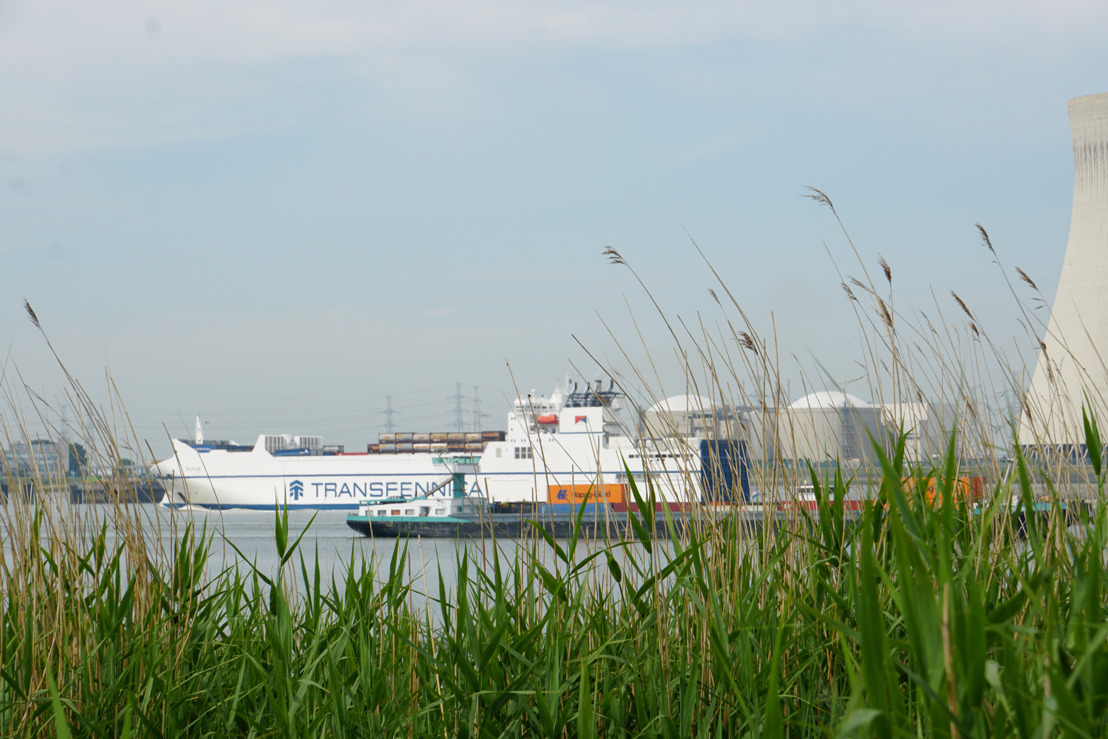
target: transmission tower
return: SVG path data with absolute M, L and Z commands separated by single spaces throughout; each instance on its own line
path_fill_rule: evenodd
M 398 412 L 392 408 L 392 395 L 386 395 L 386 408 L 381 413 L 385 415 L 386 420 L 385 421 L 386 432 L 391 434 L 395 430 L 393 418 Z
M 455 401 L 455 430 L 459 432 L 464 431 L 464 418 L 463 401 L 465 397 L 461 392 L 461 383 L 456 383 L 456 390 L 455 395 L 450 397 Z
M 473 386 L 473 431 L 480 431 L 481 421 L 482 418 L 489 415 L 480 411 L 480 404 L 478 386 Z

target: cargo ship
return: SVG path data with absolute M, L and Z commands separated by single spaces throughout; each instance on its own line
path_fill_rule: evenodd
M 566 376 L 548 397 L 531 393 L 517 398 L 508 412 L 506 431 L 383 433 L 361 453 L 323 445 L 320 436 L 260 435 L 253 445 L 204 441 L 199 423 L 193 440 L 173 440 L 173 454 L 151 468 L 166 490 L 164 504 L 175 506 L 270 509 L 276 507 L 357 510 L 362 502 L 402 498 L 453 498 L 456 474 L 466 479 L 466 493 L 514 511 L 526 511 L 538 505 L 572 509 L 584 503 L 624 511 L 630 501 L 629 486 L 634 481 L 643 496 L 675 509 L 705 501 L 748 500 L 745 452 L 740 442 L 696 437 L 645 439 L 629 432 L 622 415 L 626 398 L 610 383 L 605 389 L 600 381 L 580 387 Z

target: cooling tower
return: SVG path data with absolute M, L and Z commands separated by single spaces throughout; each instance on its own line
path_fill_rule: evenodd
M 1074 154 L 1074 193 L 1069 237 L 1053 308 L 1021 414 L 1019 440 L 1022 445 L 1043 443 L 1053 446 L 1084 443 L 1082 407 L 1087 397 L 1102 429 L 1108 429 L 1108 93 L 1075 98 L 1068 102 Z

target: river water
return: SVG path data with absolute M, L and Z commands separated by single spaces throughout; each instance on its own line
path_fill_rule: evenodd
M 391 561 L 399 546 L 403 555 L 404 582 L 411 585 L 418 606 L 422 595 L 428 605 L 439 597 L 440 579 L 450 598 L 457 583 L 457 565 L 463 553 L 468 554 L 471 570 L 491 569 L 491 559 L 499 553 L 502 567 L 534 553 L 543 566 L 554 570 L 558 561 L 552 548 L 542 541 L 443 539 L 429 538 L 402 540 L 364 537 L 346 526 L 346 512 L 293 510 L 288 512 L 288 545 L 301 538 L 296 552 L 285 567 L 285 583 L 302 592 L 301 557 L 311 577 L 318 563 L 324 591 L 333 579 L 341 585 L 349 568 L 360 572 L 363 563 L 372 563 L 380 581 L 387 577 Z M 62 502 L 45 511 L 40 529 L 44 538 L 66 539 L 79 554 L 87 551 L 87 544 L 106 524 L 110 542 L 116 541 L 117 531 L 124 529 L 141 533 L 150 551 L 168 566 L 171 554 L 177 549 L 186 530 L 210 534 L 211 550 L 205 565 L 209 583 L 229 568 L 238 568 L 240 574 L 248 575 L 253 567 L 272 580 L 279 569 L 275 512 L 235 509 L 219 511 L 171 509 L 157 504 L 139 504 L 122 510 L 111 506 Z M 8 556 L 12 541 L 26 541 L 12 527 L 25 529 L 35 508 L 11 503 L 0 507 L 0 533 Z M 643 552 L 635 547 L 616 547 L 615 554 L 625 567 L 629 556 L 643 557 Z M 597 550 L 597 542 L 581 542 L 577 555 L 578 560 Z M 606 558 L 599 557 L 592 576 L 607 579 Z M 667 551 L 671 545 L 659 540 L 655 551 Z

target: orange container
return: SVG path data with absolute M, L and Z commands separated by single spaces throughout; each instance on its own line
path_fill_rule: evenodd
M 597 503 L 622 503 L 625 498 L 627 486 L 619 483 L 613 483 L 600 486 L 592 484 L 560 485 L 548 485 L 548 504 L 566 504 Z
M 955 478 L 953 486 L 953 497 L 956 505 L 963 505 L 968 502 L 972 503 L 981 499 L 983 493 L 984 483 L 982 478 L 977 476 L 962 475 Z M 940 506 L 942 502 L 938 488 L 938 477 L 927 477 L 924 495 L 925 502 L 932 507 Z M 911 495 L 918 490 L 918 481 L 914 478 L 905 478 L 903 482 L 905 492 Z

